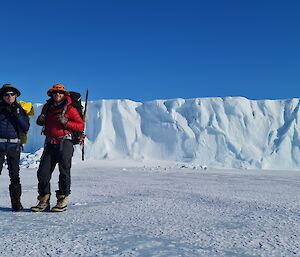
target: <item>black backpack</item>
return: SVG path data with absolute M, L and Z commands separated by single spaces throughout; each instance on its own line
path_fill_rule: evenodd
M 70 91 L 69 94 L 70 92 L 70 98 L 71 96 L 72 103 L 71 105 L 77 109 L 78 113 L 79 113 L 81 118 L 83 119 L 83 107 L 81 99 L 81 94 L 77 92 Z
M 77 92 L 70 91 L 70 97 L 72 101 L 72 104 L 71 104 L 78 112 L 81 118 L 83 119 L 83 107 L 82 103 L 81 94 Z M 84 132 L 85 131 L 72 131 L 72 140 L 73 144 L 82 144 L 85 137 Z M 66 105 L 63 111 L 62 115 L 64 116 L 67 109 L 67 105 Z

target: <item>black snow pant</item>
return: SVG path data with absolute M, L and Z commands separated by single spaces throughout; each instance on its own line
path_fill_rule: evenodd
M 42 155 L 40 164 L 37 172 L 38 184 L 38 192 L 41 197 L 47 194 L 51 194 L 50 183 L 51 178 L 57 162 L 59 166 L 59 177 L 58 186 L 59 190 L 56 193 L 67 196 L 70 194 L 71 180 L 71 176 L 70 172 L 73 153 L 74 152 L 73 143 L 69 140 L 64 140 L 59 144 L 46 144 Z
M 20 151 L 13 149 L 8 149 L 4 151 L 0 151 L 0 175 L 2 170 L 5 159 L 5 155 L 6 156 L 9 174 L 10 180 L 9 190 L 11 199 L 19 199 L 21 195 L 21 188 L 19 172 L 20 168 L 19 169 L 20 155 Z

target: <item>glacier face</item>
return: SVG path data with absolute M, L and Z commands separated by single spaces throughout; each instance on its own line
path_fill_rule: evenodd
M 87 137 L 85 146 L 87 159 L 118 159 L 122 158 L 133 159 L 152 159 L 182 161 L 189 161 L 211 167 L 235 168 L 282 169 L 300 169 L 300 150 L 299 99 L 275 100 L 251 100 L 241 97 L 227 97 L 225 98 L 206 98 L 184 99 L 156 100 L 143 103 L 126 100 L 101 100 L 89 102 L 87 116 L 86 133 Z M 41 110 L 41 104 L 34 104 L 35 114 L 31 119 L 31 124 L 28 141 L 23 151 L 33 153 L 43 147 L 44 138 L 41 134 L 41 127 L 36 126 L 35 121 Z

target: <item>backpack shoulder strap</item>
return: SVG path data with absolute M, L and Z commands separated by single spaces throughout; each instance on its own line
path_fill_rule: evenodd
M 62 115 L 64 118 L 67 111 L 68 107 L 68 100 L 65 100 L 62 113 Z
M 64 118 L 68 107 L 68 106 L 66 103 L 64 107 L 63 108 L 62 115 Z

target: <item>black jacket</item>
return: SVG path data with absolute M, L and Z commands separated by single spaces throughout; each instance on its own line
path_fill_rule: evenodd
M 26 113 L 22 107 L 16 102 L 10 105 L 3 101 L 1 101 L 0 104 L 0 139 L 13 139 L 20 138 L 20 132 L 26 133 L 29 129 L 29 119 Z M 12 148 L 18 149 L 20 145 L 15 143 L 0 142 L 0 152 L 9 149 L 14 149 Z

